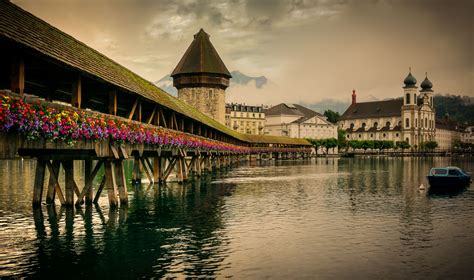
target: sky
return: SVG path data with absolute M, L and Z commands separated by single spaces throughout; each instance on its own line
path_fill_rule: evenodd
M 11 0 L 16 4 L 102 53 L 150 81 L 156 81 L 172 71 L 191 42 L 194 34 L 202 27 L 210 36 L 211 41 L 230 71 L 238 70 L 250 76 L 266 76 L 271 82 L 260 90 L 251 85 L 228 88 L 227 101 L 243 102 L 247 104 L 310 103 L 331 99 L 350 102 L 352 88 L 357 90 L 359 100 L 395 98 L 402 95 L 403 80 L 410 68 L 420 84 L 427 72 L 436 93 L 474 96 L 473 19 L 474 1 L 467 0 L 283 0 L 51 0 Z

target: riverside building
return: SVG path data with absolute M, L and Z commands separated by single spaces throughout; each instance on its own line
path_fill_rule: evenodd
M 265 119 L 265 114 L 262 106 L 251 106 L 243 104 L 231 103 L 226 105 L 226 113 L 225 118 L 226 122 L 225 124 L 230 128 L 241 133 L 259 135 L 264 135 Z

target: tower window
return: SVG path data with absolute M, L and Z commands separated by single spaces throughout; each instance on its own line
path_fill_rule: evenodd
M 425 126 L 427 129 L 428 125 L 428 121 L 426 117 L 425 118 Z
M 410 95 L 408 92 L 406 95 L 406 104 L 410 104 Z
M 405 125 L 405 126 L 407 129 L 410 125 L 409 120 L 410 119 L 406 118 Z

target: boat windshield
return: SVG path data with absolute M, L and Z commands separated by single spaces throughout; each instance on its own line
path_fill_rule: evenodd
M 448 172 L 447 169 L 441 168 L 434 168 L 431 170 L 431 174 L 434 175 L 447 175 Z

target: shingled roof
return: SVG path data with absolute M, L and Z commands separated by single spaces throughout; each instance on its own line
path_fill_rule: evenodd
M 231 75 L 212 44 L 209 39 L 210 36 L 201 28 L 199 32 L 194 35 L 194 39 L 170 76 L 173 76 L 181 74 L 204 73 L 221 74 L 231 79 Z
M 300 105 L 296 104 L 281 103 L 277 105 L 270 108 L 265 111 L 266 116 L 279 115 L 293 115 L 310 118 L 316 116 L 322 116 L 321 114 L 317 112 Z
M 242 141 L 253 143 L 252 139 L 231 129 L 198 111 L 189 105 L 168 94 L 153 84 L 97 51 L 28 12 L 5 0 L 0 0 L 0 37 L 10 40 L 22 46 L 35 51 L 53 60 L 118 87 L 122 89 L 139 95 L 149 100 L 157 103 L 176 112 L 191 118 L 219 131 Z M 210 42 L 208 47 L 213 49 L 207 53 L 214 52 L 223 67 L 230 78 L 230 75 Z M 300 139 L 288 138 L 285 144 L 301 144 Z
M 364 118 L 375 118 L 384 117 L 401 116 L 401 108 L 403 105 L 403 99 L 394 99 L 392 100 L 380 101 L 351 104 L 341 117 L 340 120 L 344 120 Z

